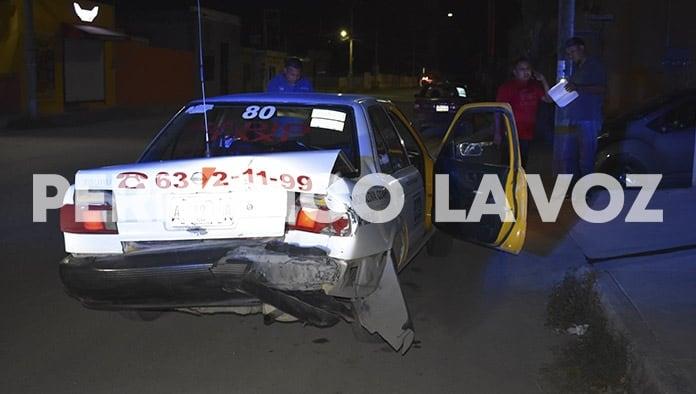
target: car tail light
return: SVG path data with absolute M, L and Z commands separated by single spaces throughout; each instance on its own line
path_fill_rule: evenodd
M 348 214 L 341 214 L 330 211 L 326 205 L 322 197 L 317 195 L 307 197 L 313 200 L 313 207 L 307 207 L 299 203 L 303 198 L 298 199 L 298 203 L 296 207 L 297 214 L 293 220 L 289 221 L 288 225 L 290 229 L 338 236 L 346 236 L 350 234 L 351 228 L 351 222 Z
M 103 199 L 100 201 L 80 201 L 79 205 L 71 204 L 65 204 L 60 209 L 60 227 L 62 232 L 70 233 L 111 234 L 117 234 L 118 230 L 115 222 L 113 216 L 111 192 L 103 192 Z M 96 194 L 90 193 L 90 197 Z

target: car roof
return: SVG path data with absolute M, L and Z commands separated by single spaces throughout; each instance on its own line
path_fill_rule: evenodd
M 359 103 L 366 100 L 376 100 L 376 98 L 365 95 L 336 93 L 240 93 L 206 98 L 206 103 L 247 103 L 252 102 L 300 104 L 309 105 L 323 104 L 344 105 L 351 105 Z M 203 102 L 202 98 L 190 102 L 190 104 L 199 104 Z
M 429 85 L 429 86 L 436 87 L 459 87 L 467 85 L 464 83 L 455 82 L 451 81 L 442 81 L 440 82 L 435 82 Z

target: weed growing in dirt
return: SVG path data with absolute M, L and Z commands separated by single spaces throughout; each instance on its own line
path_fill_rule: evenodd
M 567 328 L 587 324 L 587 330 L 583 335 L 570 337 L 563 346 L 555 351 L 553 363 L 545 365 L 541 370 L 544 385 L 556 392 L 581 393 L 621 393 L 630 391 L 629 367 L 630 361 L 627 339 L 620 333 L 610 328 L 600 302 L 599 297 L 595 289 L 596 276 L 592 273 L 587 273 L 579 277 L 571 271 L 553 290 L 548 303 L 546 324 L 558 332 L 566 333 Z

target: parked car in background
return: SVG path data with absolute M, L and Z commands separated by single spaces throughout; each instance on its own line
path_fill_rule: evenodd
M 694 138 L 696 127 L 696 88 L 665 95 L 649 100 L 632 111 L 611 120 L 606 121 L 598 141 L 598 154 L 596 158 L 596 170 L 613 175 L 624 185 L 631 184 L 630 173 L 659 173 L 664 175 L 660 186 L 667 187 L 690 186 L 692 177 L 694 153 Z
M 447 82 L 441 82 L 423 86 L 419 92 L 415 95 L 414 110 L 414 124 L 423 134 L 443 134 L 445 130 L 449 125 L 460 107 L 472 101 L 468 89 L 466 85 Z

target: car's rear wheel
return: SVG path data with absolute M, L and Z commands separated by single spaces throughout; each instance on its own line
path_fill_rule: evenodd
M 153 321 L 160 318 L 164 313 L 163 311 L 139 310 L 123 310 L 118 312 L 121 316 L 128 320 L 135 321 Z
M 438 257 L 445 257 L 449 255 L 453 246 L 453 239 L 449 235 L 437 229 L 428 241 L 426 246 L 426 250 L 429 256 Z
M 620 157 L 607 165 L 602 169 L 600 171 L 608 174 L 617 179 L 624 188 L 632 185 L 633 183 L 628 174 L 641 174 L 646 172 L 645 166 L 644 166 L 636 161 L 626 158 Z

